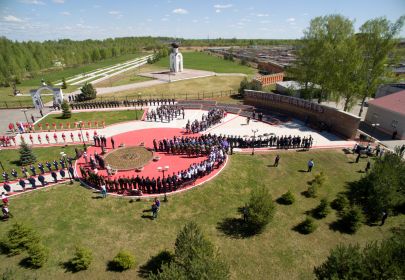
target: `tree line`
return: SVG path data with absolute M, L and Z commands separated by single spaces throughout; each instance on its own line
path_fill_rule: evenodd
M 242 46 L 259 45 L 266 45 L 290 43 L 294 40 L 259 40 L 229 39 L 218 38 L 209 40 L 189 39 L 162 37 L 134 37 L 112 38 L 101 40 L 92 40 L 76 41 L 68 39 L 54 40 L 49 40 L 42 42 L 28 41 L 20 42 L 10 40 L 4 37 L 0 37 L 0 86 L 9 86 L 14 83 L 18 83 L 24 79 L 32 78 L 40 74 L 41 70 L 49 69 L 56 66 L 63 67 L 74 67 L 85 64 L 97 62 L 105 59 L 117 57 L 127 54 L 133 54 L 143 50 L 153 50 L 158 51 L 163 49 L 167 49 L 169 44 L 175 41 L 180 42 L 182 46 L 186 47 L 193 46 L 223 46 L 238 45 Z
M 399 41 L 398 36 L 404 24 L 405 16 L 400 17 L 397 21 L 391 22 L 383 17 L 372 19 L 365 22 L 356 34 L 353 21 L 340 15 L 329 15 L 312 19 L 308 28 L 304 31 L 304 35 L 297 54 L 297 62 L 290 70 L 291 76 L 303 85 L 302 97 L 309 99 L 317 98 L 319 102 L 325 100 L 344 101 L 344 110 L 348 111 L 357 101 L 362 100 L 362 108 L 366 99 L 374 94 L 381 83 L 390 81 L 390 65 L 394 64 L 396 60 L 395 52 Z M 359 116 L 363 110 L 361 109 Z

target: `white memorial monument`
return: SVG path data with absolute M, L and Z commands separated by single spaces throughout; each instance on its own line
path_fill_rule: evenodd
M 30 92 L 35 108 L 39 110 L 43 109 L 44 105 L 42 100 L 41 93 L 44 90 L 52 91 L 52 94 L 44 94 L 47 95 L 53 95 L 53 105 L 61 105 L 64 99 L 62 89 L 60 88 L 54 88 L 47 85 L 45 84 L 47 83 L 42 82 L 42 86 L 38 89 L 30 90 Z
M 171 46 L 172 46 L 172 50 L 170 54 L 170 72 L 176 73 L 178 72 L 182 72 L 183 70 L 183 57 L 181 53 L 179 52 L 178 48 L 179 48 L 178 44 L 174 43 L 172 43 Z

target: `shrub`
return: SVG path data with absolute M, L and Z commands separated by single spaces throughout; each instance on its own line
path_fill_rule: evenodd
M 317 279 L 403 279 L 405 274 L 404 258 L 405 252 L 405 246 L 404 237 L 396 235 L 392 238 L 379 242 L 374 242 L 368 243 L 362 251 L 358 245 L 340 245 L 331 251 L 330 255 L 324 263 L 314 269 L 314 273 Z
M 311 197 L 313 198 L 317 196 L 317 190 L 318 190 L 316 185 L 312 184 L 314 185 L 310 185 L 305 193 L 306 198 L 307 197 Z
M 314 184 L 320 187 L 322 187 L 324 184 L 326 180 L 326 175 L 322 172 L 318 173 L 320 174 L 315 175 L 313 180 L 312 180 L 311 184 L 314 185 Z
M 321 199 L 320 204 L 314 209 L 313 214 L 314 217 L 320 219 L 325 217 L 330 213 L 330 209 L 328 201 L 324 198 L 325 199 Z
M 15 223 L 8 232 L 6 240 L 4 240 L 3 247 L 8 253 L 10 255 L 17 255 L 28 249 L 32 244 L 39 243 L 40 239 L 36 232 L 30 228 L 20 223 Z
M 275 213 L 275 206 L 271 196 L 267 188 L 263 186 L 254 189 L 250 197 L 248 205 L 248 221 L 249 225 L 254 232 L 259 232 L 263 230 L 267 224 L 271 221 Z
M 67 101 L 65 99 L 62 103 L 61 108 L 62 106 L 62 117 L 63 119 L 67 119 L 71 118 L 71 112 L 70 107 Z
M 355 233 L 361 226 L 364 220 L 364 217 L 362 211 L 359 207 L 355 206 L 353 206 L 344 213 L 338 223 L 340 223 L 339 224 L 343 230 L 349 233 Z
M 74 257 L 70 260 L 70 264 L 73 271 L 79 271 L 88 269 L 92 261 L 92 253 L 89 249 L 82 247 L 76 247 L 76 251 Z
M 338 211 L 343 213 L 349 206 L 349 201 L 345 194 L 338 194 L 335 200 L 333 200 L 331 204 L 332 208 Z
M 27 251 L 28 253 L 27 263 L 31 266 L 35 268 L 37 268 L 41 267 L 47 262 L 49 253 L 46 247 L 40 243 L 31 243 Z
M 97 94 L 96 89 L 95 90 L 91 83 L 86 82 L 81 89 L 81 93 L 78 96 L 78 100 L 81 101 L 85 101 L 95 99 Z
M 24 140 L 22 140 L 19 151 L 20 155 L 20 159 L 19 163 L 24 166 L 27 165 L 32 164 L 36 162 L 36 157 L 33 152 L 32 150 Z
M 303 234 L 307 234 L 311 233 L 315 231 L 317 227 L 312 218 L 308 217 L 305 220 L 298 225 L 297 225 L 296 229 L 299 230 L 297 231 Z
M 126 270 L 132 268 L 135 264 L 135 257 L 131 254 L 129 252 L 121 250 L 116 256 L 115 256 L 111 263 L 111 268 L 114 270 L 121 271 Z
M 283 203 L 281 204 L 289 205 L 294 203 L 295 202 L 295 198 L 291 191 L 288 191 L 282 195 L 279 199 L 279 202 Z
M 63 89 L 67 89 L 67 84 L 65 78 L 62 78 L 62 83 L 61 88 Z

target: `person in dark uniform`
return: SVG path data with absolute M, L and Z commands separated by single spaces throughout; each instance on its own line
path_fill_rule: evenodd
M 115 142 L 112 136 L 111 139 L 111 144 L 113 149 L 115 149 Z
M 18 177 L 18 174 L 16 170 L 14 169 L 12 169 L 11 174 L 14 178 L 15 179 L 19 178 Z
M 278 154 L 275 159 L 274 166 L 275 167 L 277 167 L 279 163 L 280 157 Z
M 58 163 L 55 159 L 53 162 L 53 164 L 55 168 L 55 170 L 56 170 L 60 169 L 58 167 Z
M 59 174 L 60 172 L 60 176 L 62 177 L 63 180 L 65 177 L 65 173 L 64 169 L 60 169 Z
M 45 173 L 43 164 L 41 163 L 38 164 L 39 171 L 40 169 L 41 174 L 44 174 Z
M 30 165 L 30 169 L 32 173 L 33 176 L 36 176 L 36 170 L 34 166 L 32 165 Z
M 8 173 L 4 171 L 2 174 L 3 178 L 4 181 L 7 182 L 9 181 L 9 177 Z
M 74 168 L 71 166 L 69 166 L 68 171 L 73 179 L 75 178 L 74 175 Z
M 52 170 L 51 175 L 53 177 L 55 184 L 57 181 L 57 174 L 53 171 Z
M 52 170 L 52 169 L 51 166 L 52 168 L 51 162 L 50 164 L 47 160 L 46 162 L 46 167 L 47 167 L 49 172 L 53 171 Z
M 28 179 L 28 180 L 31 185 L 33 189 L 36 189 L 36 181 L 34 177 L 30 176 Z
M 19 183 L 19 184 L 22 188 L 24 192 L 25 190 L 25 188 L 26 184 L 24 179 L 22 178 L 20 178 Z
M 386 211 L 385 211 L 381 214 L 383 214 L 380 226 L 383 226 L 384 225 L 386 220 L 388 216 L 388 212 Z
M 5 189 L 8 193 L 9 192 L 11 191 L 11 187 L 6 181 L 3 185 L 4 191 Z
M 365 170 L 366 174 L 371 167 L 371 163 L 370 160 L 368 160 Z
M 38 179 L 43 187 L 46 185 L 45 177 L 41 174 L 38 176 Z
M 59 162 L 61 165 L 61 169 L 65 169 L 65 161 L 62 159 L 61 158 Z

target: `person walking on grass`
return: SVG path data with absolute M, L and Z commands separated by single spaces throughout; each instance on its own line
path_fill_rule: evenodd
M 277 167 L 279 163 L 280 159 L 280 157 L 281 156 L 277 155 L 274 162 L 274 167 Z
M 107 196 L 106 184 L 105 186 L 104 182 L 101 186 L 101 190 L 102 198 L 106 198 Z
M 152 219 L 156 219 L 158 215 L 158 209 L 159 211 L 158 207 L 155 202 L 152 204 Z
M 312 158 L 311 160 L 309 160 L 307 165 L 308 167 L 308 168 L 307 172 L 311 172 L 313 167 L 314 167 L 314 162 Z

